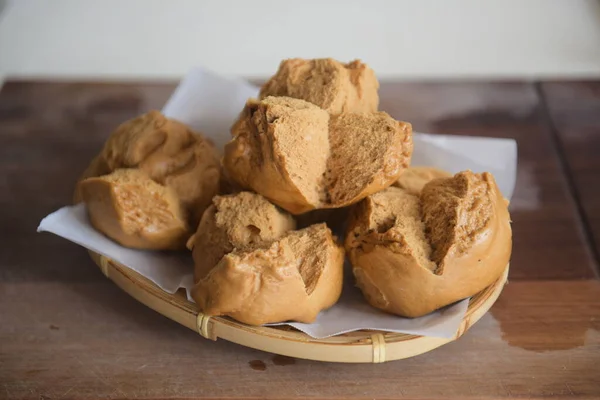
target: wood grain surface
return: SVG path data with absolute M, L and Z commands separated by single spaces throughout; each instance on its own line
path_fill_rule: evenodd
M 40 393 L 50 398 L 79 398 L 106 397 L 130 398 L 199 397 L 263 397 L 284 398 L 304 396 L 335 397 L 404 397 L 433 398 L 477 396 L 513 397 L 520 396 L 600 396 L 600 303 L 600 283 L 596 281 L 546 282 L 515 282 L 508 285 L 496 306 L 460 340 L 415 358 L 380 364 L 334 364 L 296 359 L 287 366 L 275 365 L 274 356 L 220 340 L 212 342 L 148 309 L 124 293 L 96 271 L 98 283 L 27 282 L 1 284 L 0 314 L 3 319 L 0 335 L 2 346 L 0 380 L 3 384 L 2 394 L 10 398 L 39 398 Z
M 578 197 L 588 232 L 594 247 L 594 252 L 596 259 L 600 253 L 600 109 L 600 82 L 549 82 L 541 84 L 541 89 L 547 105 L 557 139 L 559 143 L 567 162 L 566 172 L 572 180 L 574 193 Z
M 514 234 L 514 248 L 509 284 L 491 312 L 458 341 L 427 354 L 411 359 L 377 365 L 348 365 L 284 359 L 223 341 L 211 342 L 142 306 L 103 277 L 82 248 L 48 234 L 35 234 L 39 219 L 70 201 L 74 182 L 116 124 L 152 108 L 160 108 L 174 87 L 173 83 L 63 83 L 7 82 L 0 92 L 0 223 L 3 243 L 0 259 L 0 398 L 129 398 L 274 397 L 385 398 L 544 397 L 543 396 L 600 398 L 600 285 L 597 260 L 600 231 L 599 135 L 600 131 L 599 83 L 383 83 L 381 107 L 397 118 L 412 122 L 416 131 L 515 138 L 519 146 L 518 183 L 511 206 Z

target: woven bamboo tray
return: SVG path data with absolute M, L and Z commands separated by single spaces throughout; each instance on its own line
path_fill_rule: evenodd
M 471 298 L 467 312 L 455 337 L 450 339 L 374 331 L 358 331 L 323 339 L 315 339 L 290 327 L 254 327 L 223 317 L 208 317 L 199 312 L 195 304 L 188 301 L 181 291 L 174 294 L 168 294 L 142 275 L 103 256 L 90 252 L 91 257 L 101 269 L 104 274 L 123 290 L 140 302 L 161 314 L 197 332 L 205 338 L 212 340 L 219 338 L 252 348 L 291 357 L 332 362 L 357 363 L 378 363 L 412 357 L 429 351 L 459 338 L 490 309 L 500 294 L 507 280 L 508 266 L 501 277 L 492 285 Z

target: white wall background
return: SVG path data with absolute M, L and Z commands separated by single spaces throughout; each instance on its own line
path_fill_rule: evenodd
M 507 78 L 600 76 L 600 2 L 596 0 L 427 0 L 415 1 L 373 0 L 254 0 L 250 1 L 132 0 L 6 0 L 0 18 L 0 74 L 15 77 L 118 78 L 160 78 L 171 79 L 181 77 L 191 66 L 201 64 L 227 75 L 264 76 L 273 73 L 282 57 L 332 57 L 344 60 L 361 58 L 372 66 L 380 77 L 396 77 L 405 79 L 442 78 Z

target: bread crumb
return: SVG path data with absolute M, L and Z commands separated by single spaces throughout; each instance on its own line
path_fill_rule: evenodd
M 155 249 L 183 249 L 189 234 L 188 228 L 183 211 L 175 194 L 172 190 L 153 181 L 143 172 L 136 169 L 118 169 L 110 174 L 86 179 L 81 184 L 82 199 L 85 203 L 92 225 L 98 230 L 119 243 L 127 247 Z
M 385 113 L 345 114 L 332 118 L 322 109 L 305 101 L 284 97 L 268 97 L 260 101 L 252 100 L 248 102 L 238 121 L 231 130 L 235 138 L 226 145 L 224 161 L 225 168 L 229 175 L 243 187 L 251 189 L 265 196 L 272 202 L 294 214 L 301 214 L 314 209 L 343 207 L 355 203 L 366 196 L 390 185 L 397 180 L 403 169 L 407 167 L 412 153 L 412 128 L 410 124 L 397 121 Z
M 432 260 L 438 265 L 438 273 L 443 272 L 444 260 L 448 255 L 453 256 L 460 255 L 467 251 L 487 225 L 494 212 L 493 198 L 489 195 L 493 191 L 490 185 L 490 173 L 475 174 L 470 171 L 465 171 L 457 174 L 452 178 L 444 179 L 435 179 L 425 185 L 421 193 L 421 199 L 423 206 L 423 217 L 428 238 L 433 248 Z
M 327 165 L 325 188 L 328 203 L 333 204 L 347 203 L 360 196 L 364 196 L 365 188 L 374 187 L 367 190 L 371 193 L 379 190 L 400 174 L 402 170 L 408 167 L 412 150 L 412 130 L 410 124 L 397 121 L 384 112 L 379 112 L 368 114 L 345 114 L 332 118 L 329 128 L 329 141 L 332 150 Z
M 84 173 L 82 179 L 104 175 L 121 168 L 135 168 L 142 171 L 153 180 L 172 189 L 183 207 L 190 226 L 196 227 L 202 214 L 218 191 L 220 179 L 220 163 L 214 146 L 201 135 L 193 132 L 185 125 L 175 120 L 167 118 L 158 111 L 151 111 L 120 125 L 110 136 L 99 155 L 95 157 Z M 76 202 L 80 201 L 81 197 L 77 188 L 75 195 Z
M 321 186 L 329 152 L 328 129 L 329 115 L 323 110 L 305 101 L 284 97 L 269 97 L 261 101 L 249 100 L 239 120 L 232 129 L 234 140 L 227 144 L 225 150 L 224 165 L 229 175 L 243 187 L 252 189 L 268 198 L 276 204 L 292 212 L 299 213 L 303 211 L 294 207 L 298 202 L 317 204 L 321 196 Z
M 325 224 L 317 224 L 301 230 L 287 232 L 281 239 L 271 242 L 268 246 L 251 249 L 237 249 L 225 255 L 217 265 L 203 278 L 196 282 L 192 295 L 203 312 L 208 315 L 227 315 L 237 320 L 248 324 L 255 325 L 293 320 L 308 323 L 313 322 L 320 311 L 330 307 L 337 302 L 341 293 L 342 283 L 344 253 Z
M 213 200 L 213 205 L 206 210 L 198 227 L 192 247 L 195 266 L 195 280 L 202 279 L 220 260 L 226 254 L 235 250 L 241 250 L 245 251 L 267 245 L 283 236 L 287 232 L 296 228 L 296 224 L 293 218 L 287 213 L 279 209 L 260 195 L 248 192 L 242 192 L 234 195 L 216 196 Z
M 407 317 L 418 317 L 457 301 L 471 296 L 493 283 L 505 270 L 510 259 L 512 241 L 509 215 L 506 203 L 490 173 L 476 174 L 470 171 L 463 171 L 451 177 L 433 179 L 425 185 L 418 195 L 397 187 L 391 187 L 366 198 L 355 206 L 348 227 L 345 244 L 358 285 L 371 305 L 392 313 Z
M 388 243 L 395 252 L 402 252 L 415 257 L 420 265 L 439 274 L 443 271 L 444 260 L 448 255 L 455 256 L 464 253 L 477 239 L 479 233 L 483 231 L 494 212 L 489 173 L 475 174 L 470 171 L 463 171 L 449 178 L 440 178 L 432 180 L 425 185 L 420 195 L 415 195 L 404 189 L 392 187 L 368 197 L 360 212 L 364 213 L 370 231 L 378 233 L 393 239 L 393 243 Z M 358 230 L 364 232 L 364 227 Z

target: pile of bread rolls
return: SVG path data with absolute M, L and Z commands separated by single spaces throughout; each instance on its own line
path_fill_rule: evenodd
M 358 286 L 371 306 L 405 317 L 419 317 L 481 291 L 495 281 L 507 266 L 511 252 L 511 229 L 507 204 L 491 174 L 464 171 L 454 175 L 431 168 L 409 166 L 413 148 L 412 126 L 378 110 L 378 82 L 371 68 L 356 60 L 347 65 L 331 59 L 284 59 L 275 75 L 262 86 L 259 99 L 249 99 L 231 129 L 232 139 L 220 153 L 202 134 L 153 110 L 119 126 L 90 164 L 76 188 L 75 202 L 84 201 L 93 227 L 124 246 L 140 249 L 192 251 L 195 267 L 195 284 L 192 295 L 202 312 L 211 316 L 222 315 L 253 325 L 286 321 L 313 322 L 319 312 L 337 303 L 342 290 L 344 262 L 347 255 Z

